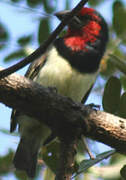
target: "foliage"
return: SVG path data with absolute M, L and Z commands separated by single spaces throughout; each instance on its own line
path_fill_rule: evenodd
M 111 12 L 112 14 L 112 23 L 109 23 L 110 39 L 107 51 L 102 61 L 101 66 L 101 77 L 107 81 L 105 87 L 103 82 L 99 88 L 97 84 L 97 89 L 104 89 L 103 98 L 103 110 L 117 115 L 126 118 L 126 113 L 125 109 L 126 105 L 126 67 L 126 25 L 125 21 L 126 17 L 126 2 L 122 0 L 111 0 L 112 6 Z M 53 26 L 52 17 L 53 13 L 59 10 L 59 4 L 63 4 L 65 9 L 69 9 L 73 8 L 72 3 L 74 0 L 71 1 L 67 0 L 52 0 L 7 0 L 11 5 L 17 8 L 17 9 L 23 16 L 30 11 L 32 15 L 31 18 L 34 16 L 38 21 L 38 29 L 35 29 L 33 34 L 30 33 L 17 37 L 15 44 L 17 45 L 11 52 L 7 52 L 4 59 L 4 63 L 14 60 L 20 59 L 24 57 L 28 54 L 27 49 L 30 48 L 34 44 L 40 45 L 49 35 L 52 30 L 52 24 Z M 104 180 L 108 180 L 112 179 L 117 180 L 121 179 L 121 176 L 125 179 L 126 175 L 125 173 L 126 165 L 125 167 L 124 157 L 118 154 L 114 155 L 108 163 L 109 169 L 114 168 L 119 166 L 120 168 L 124 165 L 121 171 L 121 175 L 120 176 L 119 169 L 117 173 L 110 174 L 109 170 L 102 175 L 99 170 L 99 173 L 96 168 L 87 170 L 90 167 L 94 165 L 98 160 L 99 156 L 102 159 L 108 152 L 98 155 L 95 160 L 82 160 L 82 152 L 79 152 L 81 157 L 80 163 L 76 162 L 77 164 L 77 174 L 84 172 L 88 164 L 88 166 L 84 175 L 84 179 L 90 179 L 90 175 L 94 175 L 94 179 L 100 177 Z M 54 174 L 52 173 L 56 171 L 56 166 L 58 159 L 58 145 L 54 142 L 40 152 L 40 160 L 42 157 L 46 164 L 50 168 L 43 168 L 44 179 L 54 179 Z M 9 27 L 7 28 L 5 24 L 0 17 L 0 49 L 1 53 L 8 48 L 9 41 L 12 35 Z M 11 164 L 12 160 L 13 152 L 9 151 L 5 156 L 0 157 L 0 177 L 9 173 L 12 172 Z M 106 0 L 89 0 L 89 6 L 96 8 L 102 5 L 106 6 Z M 22 173 L 16 171 L 14 174 L 17 179 L 26 179 L 26 174 Z M 19 11 L 18 7 L 21 7 L 24 2 L 27 8 L 21 9 L 24 11 Z M 43 163 L 38 167 L 38 173 L 40 170 L 40 166 L 44 167 Z M 77 176 L 76 179 L 81 180 L 83 177 Z M 41 12 L 42 17 L 41 18 L 37 12 Z M 0 130 L 1 131 L 7 134 L 9 132 Z M 0 0 L 2 1 L 6 3 L 6 0 Z M 0 15 L 2 18 L 2 13 Z M 84 157 L 84 151 L 83 154 Z

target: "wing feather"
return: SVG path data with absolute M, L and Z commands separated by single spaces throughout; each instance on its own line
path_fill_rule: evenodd
M 25 75 L 25 77 L 26 77 L 32 80 L 36 77 L 39 71 L 44 65 L 46 61 L 47 53 L 45 54 L 38 59 L 36 60 L 32 63 L 30 65 Z M 10 131 L 11 132 L 12 132 L 16 129 L 18 121 L 17 120 L 20 114 L 21 115 L 22 113 L 20 111 L 13 109 L 11 115 Z

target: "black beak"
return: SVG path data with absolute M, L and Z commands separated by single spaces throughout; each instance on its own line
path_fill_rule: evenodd
M 80 21 L 79 17 L 75 16 L 70 20 L 69 25 L 70 27 L 74 29 L 79 29 L 83 26 L 81 21 Z M 61 11 L 54 14 L 60 21 L 61 19 L 61 21 L 69 15 L 71 11 L 69 10 L 64 10 L 66 11 Z
M 69 10 L 64 10 L 66 11 L 61 11 L 54 14 L 58 19 L 62 21 L 64 18 L 68 16 L 71 11 Z

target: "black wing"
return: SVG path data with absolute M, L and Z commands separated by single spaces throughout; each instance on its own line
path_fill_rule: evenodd
M 86 104 L 85 103 L 88 98 L 88 96 L 89 96 L 92 89 L 94 85 L 94 83 L 89 90 L 88 90 L 86 94 L 83 98 L 81 102 L 82 104 Z
M 36 60 L 32 63 L 31 64 L 28 69 L 25 75 L 25 77 L 26 77 L 32 80 L 35 78 L 39 71 L 44 65 L 46 61 L 47 54 L 44 55 Z M 17 124 L 17 120 L 18 116 L 22 114 L 20 111 L 14 109 L 12 110 L 11 119 L 10 128 L 10 132 L 13 132 L 16 128 Z

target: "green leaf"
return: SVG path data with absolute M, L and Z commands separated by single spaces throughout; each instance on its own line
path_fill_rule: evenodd
M 0 157 L 0 176 L 1 174 L 5 174 L 9 173 L 11 165 L 12 165 L 13 151 L 11 150 L 9 150 L 8 154 L 7 154 L 4 156 Z
M 66 0 L 65 3 L 65 9 L 69 10 L 70 9 L 70 5 L 69 0 Z
M 115 166 L 121 164 L 125 164 L 125 162 L 124 155 L 117 153 L 115 153 L 111 158 L 109 162 L 109 166 L 110 165 L 114 166 L 115 164 Z
M 53 7 L 51 4 L 51 1 L 49 0 L 44 0 L 42 1 L 43 3 L 44 8 L 47 13 L 52 13 L 55 9 L 57 7 Z M 55 4 L 57 4 L 56 2 Z
M 5 57 L 4 62 L 8 62 L 12 60 L 22 58 L 26 56 L 26 53 L 24 49 L 19 49 L 21 50 L 18 50 L 9 54 L 9 55 Z
M 122 177 L 122 178 L 126 179 L 126 165 L 124 165 L 120 171 L 120 173 Z
M 120 171 L 120 173 L 122 177 L 122 178 L 126 179 L 126 165 L 124 165 Z
M 113 4 L 113 26 L 115 31 L 118 36 L 123 38 L 123 35 L 125 38 L 126 32 L 126 22 L 125 24 L 126 16 L 126 9 L 123 7 L 125 7 L 122 1 L 118 0 L 116 0 Z
M 10 131 L 6 129 L 0 128 L 0 132 L 10 136 L 10 132 Z M 20 134 L 16 132 L 15 132 L 11 134 L 13 136 L 18 136 Z
M 40 22 L 38 34 L 38 41 L 40 45 L 42 42 L 46 40 L 50 33 L 50 27 L 49 20 L 47 19 L 42 19 Z
M 103 2 L 103 0 L 90 0 L 88 3 L 92 6 L 96 6 Z
M 126 76 L 124 75 L 120 77 L 120 79 L 123 89 L 126 90 Z
M 125 61 L 122 60 L 118 57 L 112 54 L 109 54 L 109 55 L 111 59 L 110 60 L 114 65 L 115 66 L 119 69 L 117 70 L 119 70 L 125 74 L 126 74 L 126 65 Z
M 118 110 L 118 115 L 123 118 L 126 118 L 126 92 L 124 93 L 123 94 L 121 97 Z
M 8 34 L 4 26 L 0 23 L 0 40 L 7 40 L 8 38 Z
M 51 169 L 47 167 L 44 172 L 44 178 L 42 179 L 46 180 L 50 180 L 48 179 L 53 180 L 55 179 L 55 174 L 50 170 Z
M 112 76 L 107 82 L 105 87 L 102 101 L 103 109 L 107 112 L 111 113 L 115 113 L 118 109 L 119 104 L 120 100 L 121 90 L 121 84 L 119 79 L 115 77 Z
M 110 77 L 113 73 L 114 75 L 114 73 L 116 70 L 115 64 L 114 66 L 112 62 L 111 61 L 110 57 L 109 56 L 108 58 L 104 60 L 104 58 L 102 61 L 103 65 L 101 63 L 101 69 L 102 67 L 103 66 L 103 70 L 101 70 L 100 75 L 101 75 L 106 78 L 106 77 Z
M 112 150 L 105 152 L 98 155 L 97 155 L 95 159 L 84 160 L 80 163 L 79 168 L 74 176 L 74 177 L 80 174 L 81 173 L 86 171 L 86 170 L 94 165 L 99 162 L 102 161 L 102 160 L 107 158 L 114 154 L 116 151 L 115 150 Z
M 15 173 L 14 174 L 18 180 L 28 180 L 28 178 L 26 172 L 17 170 L 13 172 Z
M 22 0 L 10 0 L 15 3 L 16 3 Z
M 0 132 L 1 132 L 5 134 L 10 135 L 10 131 L 9 131 L 6 129 L 4 129 L 0 128 Z
M 7 43 L 6 42 L 8 41 L 9 35 L 7 30 L 1 22 L 0 24 L 0 49 L 4 48 L 5 47 Z
M 22 37 L 17 40 L 19 41 L 17 41 L 20 46 L 24 46 L 28 44 L 28 42 L 29 44 L 32 39 L 32 35 L 27 35 L 29 36 Z
M 27 4 L 32 7 L 36 6 L 42 3 L 42 0 L 27 0 Z

